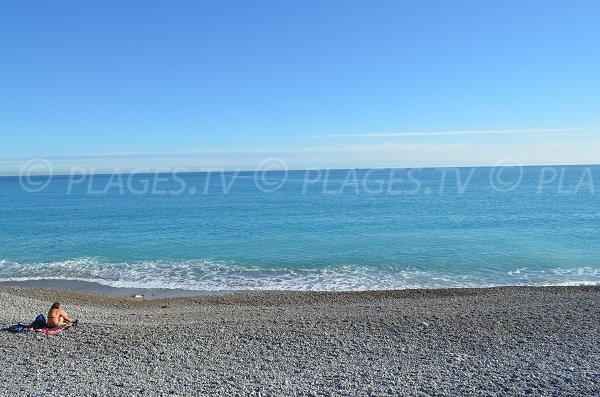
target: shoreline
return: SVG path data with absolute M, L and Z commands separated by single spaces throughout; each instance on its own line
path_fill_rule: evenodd
M 15 287 L 34 289 L 41 289 L 58 290 L 76 292 L 107 296 L 134 296 L 140 294 L 147 298 L 189 297 L 197 296 L 230 294 L 239 292 L 241 291 L 214 290 L 216 291 L 161 288 L 144 288 L 122 287 L 114 287 L 90 281 L 55 279 L 38 279 L 34 280 L 10 281 L 0 281 L 0 286 Z
M 433 300 L 476 299 L 480 297 L 495 296 L 512 297 L 522 295 L 556 295 L 578 293 L 597 294 L 600 302 L 600 285 L 554 286 L 512 286 L 437 288 L 416 288 L 381 290 L 347 291 L 301 291 L 277 290 L 206 291 L 161 289 L 136 289 L 111 287 L 98 284 L 90 289 L 89 282 L 79 282 L 75 288 L 70 288 L 61 283 L 42 286 L 38 283 L 46 280 L 30 280 L 33 282 L 0 282 L 0 294 L 19 296 L 37 300 L 69 302 L 86 305 L 102 306 L 117 303 L 137 308 L 155 307 L 167 303 L 195 303 L 258 306 L 330 304 L 341 305 L 392 300 L 416 300 L 422 302 Z
M 6 287 L 14 287 L 22 289 L 60 291 L 90 295 L 117 297 L 133 297 L 140 294 L 146 300 L 150 299 L 181 298 L 211 296 L 236 295 L 279 294 L 362 294 L 367 295 L 371 294 L 382 295 L 393 293 L 411 293 L 421 291 L 438 291 L 443 295 L 458 293 L 462 291 L 482 291 L 500 289 L 522 288 L 527 289 L 570 288 L 600 288 L 600 284 L 589 284 L 585 283 L 570 285 L 506 285 L 471 287 L 412 288 L 394 289 L 359 290 L 338 290 L 334 291 L 326 290 L 241 290 L 189 290 L 191 289 L 115 287 L 89 281 L 56 279 L 38 279 L 34 280 L 0 281 L 0 292 Z

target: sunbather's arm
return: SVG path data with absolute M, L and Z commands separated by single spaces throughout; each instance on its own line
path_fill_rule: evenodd
M 59 315 L 63 317 L 66 321 L 70 322 L 74 322 L 73 321 L 68 315 L 65 311 L 61 310 L 60 311 Z

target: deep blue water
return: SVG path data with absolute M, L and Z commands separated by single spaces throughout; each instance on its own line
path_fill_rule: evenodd
M 252 172 L 66 176 L 24 178 L 0 177 L 0 280 L 55 278 L 90 280 L 113 286 L 232 290 L 244 289 L 343 290 L 508 285 L 600 284 L 600 166 L 558 167 L 427 169 L 301 171 L 258 173 Z

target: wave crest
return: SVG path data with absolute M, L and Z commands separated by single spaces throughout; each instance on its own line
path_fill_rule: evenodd
M 169 261 L 108 262 L 97 258 L 86 257 L 62 261 L 27 263 L 0 260 L 0 281 L 19 281 L 49 279 L 74 280 L 92 282 L 112 287 L 135 288 L 158 288 L 215 291 L 251 290 L 344 291 L 426 288 L 485 287 L 505 285 L 600 285 L 600 269 L 591 267 L 561 268 L 542 270 L 531 270 L 520 268 L 507 272 L 472 274 L 443 273 L 396 266 L 343 265 L 311 267 L 273 267 L 247 266 L 230 262 L 223 262 L 207 260 Z

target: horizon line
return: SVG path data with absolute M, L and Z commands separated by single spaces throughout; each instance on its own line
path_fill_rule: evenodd
M 26 177 L 70 177 L 74 176 L 133 175 L 156 175 L 169 174 L 174 172 L 178 174 L 205 174 L 219 172 L 219 173 L 250 172 L 287 172 L 310 171 L 334 171 L 357 170 L 375 170 L 398 169 L 457 169 L 472 168 L 519 167 L 523 168 L 544 167 L 577 167 L 586 166 L 591 167 L 600 166 L 600 163 L 561 163 L 551 164 L 547 163 L 531 164 L 503 164 L 499 163 L 491 165 L 468 165 L 452 166 L 448 165 L 444 166 L 418 166 L 410 167 L 406 166 L 392 167 L 358 167 L 324 168 L 320 167 L 310 168 L 298 168 L 275 170 L 243 169 L 241 168 L 231 170 L 229 169 L 219 169 L 192 171 L 177 171 L 177 166 L 171 171 L 149 172 L 115 172 L 111 173 L 107 172 L 73 173 L 69 174 L 65 173 L 40 174 L 28 175 Z M 4 175 L 0 174 L 0 178 L 20 178 L 25 175 L 14 175 L 10 174 Z M 151 167 L 139 167 L 144 169 Z M 161 170 L 161 167 L 156 168 Z

